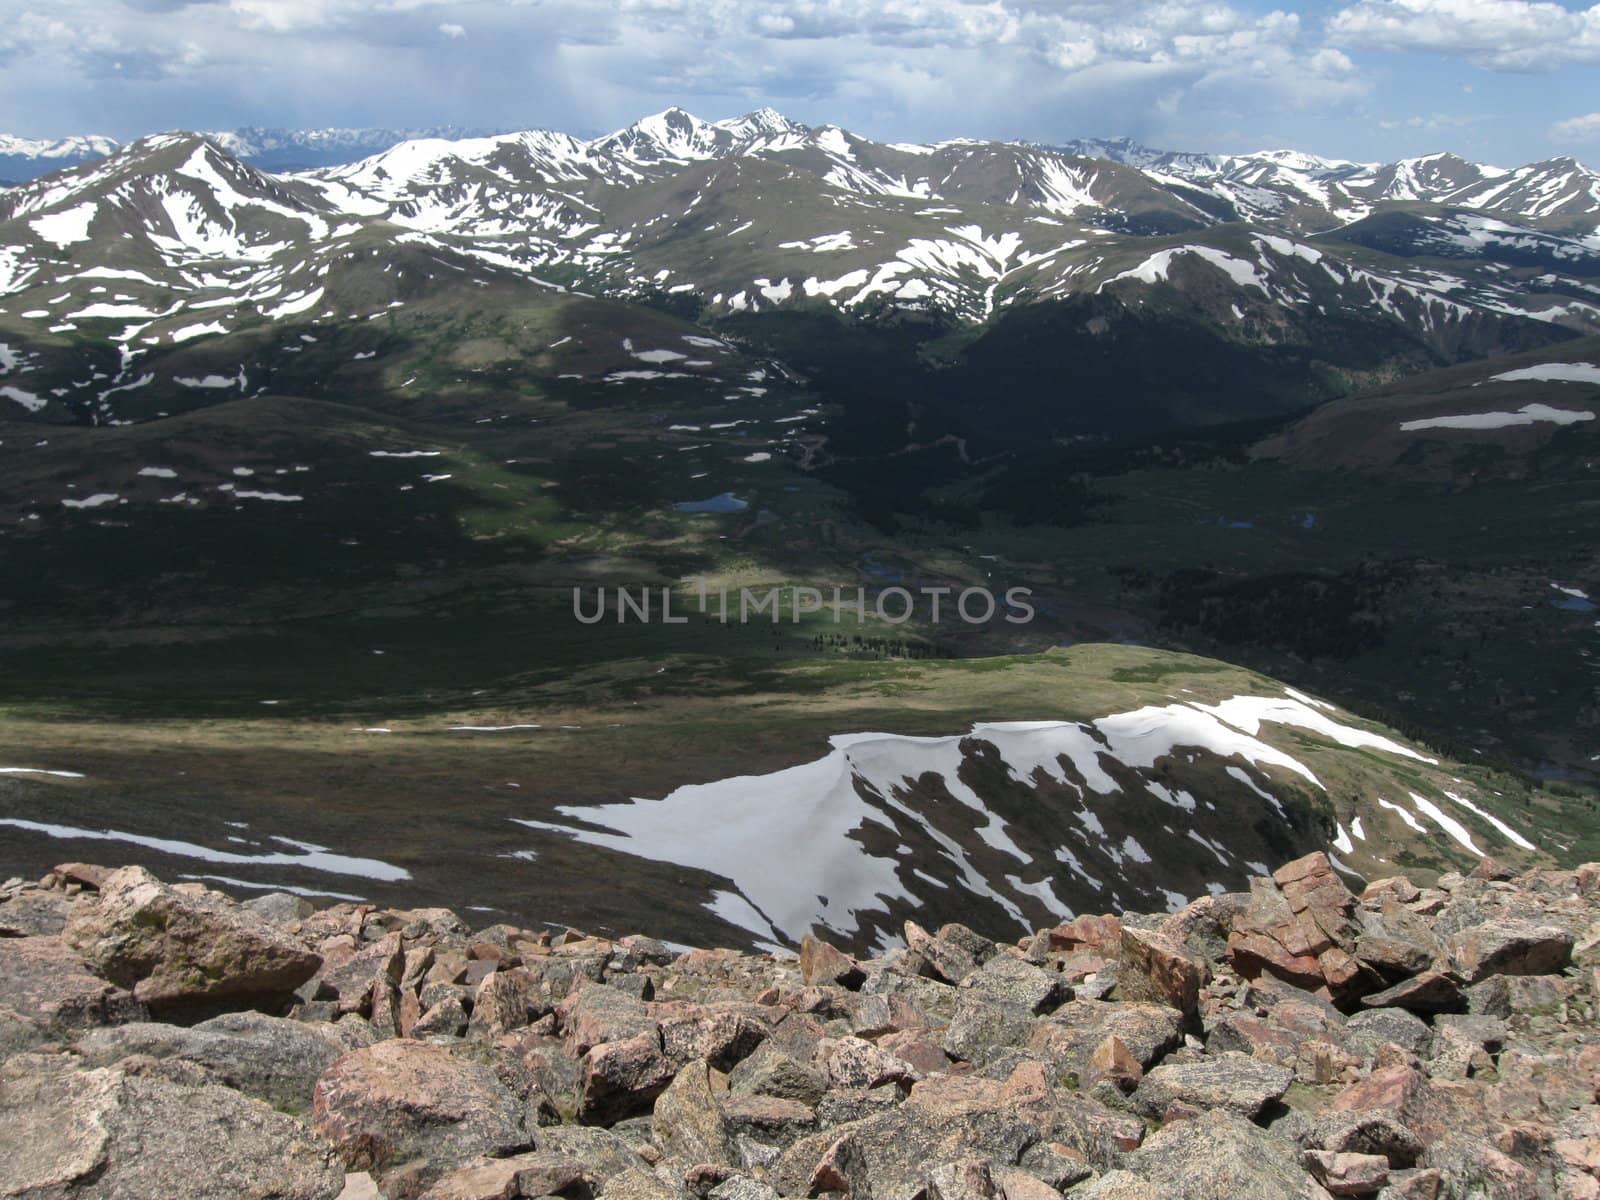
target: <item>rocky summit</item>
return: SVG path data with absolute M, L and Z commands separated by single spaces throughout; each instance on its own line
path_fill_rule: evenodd
M 70 864 L 0 887 L 0 1197 L 142 1200 L 514 1200 L 776 1200 L 777 1196 L 897 1200 L 1257 1200 L 1362 1196 L 1399 1200 L 1575 1200 L 1600 1194 L 1600 864 L 1522 872 L 1486 858 L 1469 874 L 1375 880 L 1356 895 L 1320 851 L 1252 880 L 1250 892 L 1205 896 L 1172 915 L 1084 915 L 1005 944 L 958 923 L 931 929 L 907 921 L 900 946 L 864 959 L 807 934 L 796 957 L 500 925 L 475 930 L 451 911 L 344 904 L 322 909 L 283 893 L 240 902 L 197 883 L 166 884 L 142 868 Z

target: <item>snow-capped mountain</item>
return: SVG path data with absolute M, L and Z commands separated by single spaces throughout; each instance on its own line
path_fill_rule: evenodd
M 457 139 L 482 136 L 488 131 L 445 126 L 432 128 L 397 130 L 378 128 L 331 128 L 296 130 L 276 128 L 246 127 L 231 131 L 208 133 L 208 137 L 232 155 L 252 165 L 271 171 L 296 171 L 338 165 L 380 153 L 402 142 L 423 139 Z
M 120 144 L 112 139 L 97 135 L 76 136 L 58 139 L 31 139 L 0 133 L 0 179 L 20 181 L 100 158 L 117 151 Z
M 346 163 L 379 153 L 405 141 L 428 138 L 462 138 L 480 136 L 490 131 L 447 126 L 421 129 L 347 128 L 295 129 L 252 127 L 206 133 L 207 137 L 242 161 L 273 171 L 306 170 Z M 0 133 L 0 178 L 19 182 L 104 157 L 122 149 L 123 143 L 105 136 L 90 135 L 53 139 L 31 139 Z
M 1124 311 L 1203 325 L 1212 337 L 1253 346 L 1344 344 L 1387 347 L 1332 364 L 1381 372 L 1395 352 L 1414 365 L 1530 347 L 1600 328 L 1600 292 L 1589 281 L 1600 266 L 1600 175 L 1569 159 L 1504 171 L 1441 155 L 1377 167 L 1282 151 L 1243 156 L 1165 154 L 1122 142 L 1050 147 L 990 141 L 884 145 L 835 126 L 806 127 L 768 109 L 715 123 L 674 108 L 589 142 L 553 131 L 407 140 L 352 163 L 295 173 L 271 174 L 240 159 L 273 148 L 355 146 L 365 133 L 230 136 L 158 135 L 0 195 L 0 336 L 34 364 L 50 363 L 68 346 L 103 345 L 115 365 L 101 380 L 8 379 L 36 407 L 118 419 L 119 395 L 149 372 L 145 361 L 191 340 L 289 320 L 315 326 L 371 315 L 373 300 L 402 308 L 453 274 L 495 285 L 692 308 L 707 321 L 808 309 L 975 324 L 1033 305 L 1071 302 L 1101 323 Z

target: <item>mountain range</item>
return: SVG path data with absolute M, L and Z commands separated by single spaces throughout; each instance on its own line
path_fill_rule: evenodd
M 1007 312 L 1066 303 L 1097 340 L 1116 326 L 1178 323 L 1235 358 L 1289 354 L 1347 385 L 1476 355 L 1521 350 L 1600 330 L 1600 175 L 1569 159 L 1504 171 L 1443 155 L 1375 167 L 1282 152 L 1238 157 L 1160 154 L 1120 142 L 1058 147 L 963 141 L 918 146 L 878 144 L 833 126 L 804 127 L 769 109 L 714 124 L 673 109 L 591 142 L 549 132 L 408 140 L 351 164 L 271 175 L 235 155 L 278 143 L 253 131 L 223 139 L 186 133 L 154 136 L 0 194 L 0 327 L 11 344 L 6 396 L 49 419 L 116 421 L 193 405 L 185 346 L 267 321 L 334 322 L 413 304 L 442 270 L 490 284 L 606 297 L 712 320 L 767 313 L 834 311 L 980 328 Z M 91 374 L 51 369 L 64 344 L 110 355 Z M 1260 415 L 1249 405 L 1213 417 Z
M 479 136 L 486 131 L 446 126 L 411 130 L 329 128 L 300 130 L 254 127 L 208 133 L 208 137 L 242 159 L 267 170 L 294 170 L 341 164 L 384 151 L 401 142 L 416 138 Z M 54 139 L 33 139 L 0 133 L 0 179 L 22 181 L 102 158 L 117 151 L 124 143 L 101 135 L 78 135 Z

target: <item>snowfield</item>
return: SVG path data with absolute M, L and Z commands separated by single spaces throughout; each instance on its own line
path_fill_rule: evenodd
M 1550 363 L 1504 372 L 1491 377 L 1491 382 L 1515 382 L 1522 381 L 1545 382 L 1571 382 L 1593 384 L 1600 384 L 1600 365 L 1574 362 L 1570 363 Z
M 1492 412 L 1420 419 L 1401 423 L 1400 428 L 1404 433 L 1434 429 L 1489 430 L 1545 423 L 1551 423 L 1562 426 L 1595 420 L 1595 413 L 1591 411 L 1559 409 L 1543 404 L 1531 403 L 1514 412 Z
M 520 820 L 525 827 L 607 849 L 710 873 L 731 881 L 737 892 L 723 892 L 714 910 L 765 942 L 795 939 L 814 925 L 852 937 L 878 925 L 867 919 L 893 900 L 914 902 L 911 883 L 948 880 L 1027 923 L 1016 899 L 1026 893 L 1062 919 L 1073 914 L 1049 882 L 1061 865 L 1103 892 L 1118 880 L 1095 878 L 1069 846 L 1060 846 L 1040 860 L 1019 845 L 1020 836 L 963 777 L 975 741 L 993 747 L 1010 780 L 1036 791 L 1046 779 L 1074 791 L 1080 810 L 1068 812 L 1114 865 L 1150 863 L 1146 847 L 1129 835 L 1113 842 L 1095 809 L 1108 816 L 1124 798 L 1126 771 L 1156 772 L 1160 763 L 1205 752 L 1232 763 L 1247 762 L 1267 779 L 1293 777 L 1321 789 L 1317 776 L 1301 760 L 1259 739 L 1264 724 L 1297 728 L 1333 745 L 1431 764 L 1436 761 L 1377 733 L 1340 723 L 1296 697 L 1237 696 L 1215 705 L 1176 703 L 1102 717 L 1091 722 L 982 722 L 963 735 L 929 738 L 880 733 L 837 734 L 819 759 L 775 772 L 683 786 L 659 800 L 557 808 L 558 821 Z M 926 806 L 913 801 L 909 789 L 931 777 L 959 808 L 974 832 L 964 843 L 949 835 L 947 819 L 935 824 Z M 1201 818 L 1196 798 L 1144 775 L 1144 788 L 1172 810 L 1168 832 Z M 1428 800 L 1412 793 L 1415 808 L 1449 838 L 1478 853 L 1470 830 Z M 1226 770 L 1258 799 L 1268 820 L 1287 822 L 1288 814 L 1279 800 L 1236 764 Z M 938 846 L 938 867 L 921 857 L 914 872 L 904 858 L 905 828 Z M 1251 865 L 1191 826 L 1186 834 L 1235 872 Z M 1331 844 L 1347 855 L 1368 835 L 1358 816 L 1348 830 L 1340 824 Z M 1462 798 L 1450 797 L 1521 846 L 1526 839 Z M 979 860 L 994 855 L 1012 864 L 1005 872 L 986 871 Z M 1415 830 L 1425 829 L 1412 813 L 1382 800 Z

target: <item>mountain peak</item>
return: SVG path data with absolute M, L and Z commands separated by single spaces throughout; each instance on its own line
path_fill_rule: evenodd
M 737 134 L 747 136 L 781 134 L 802 132 L 806 127 L 794 121 L 774 108 L 762 107 L 740 117 L 718 122 L 719 126 Z

